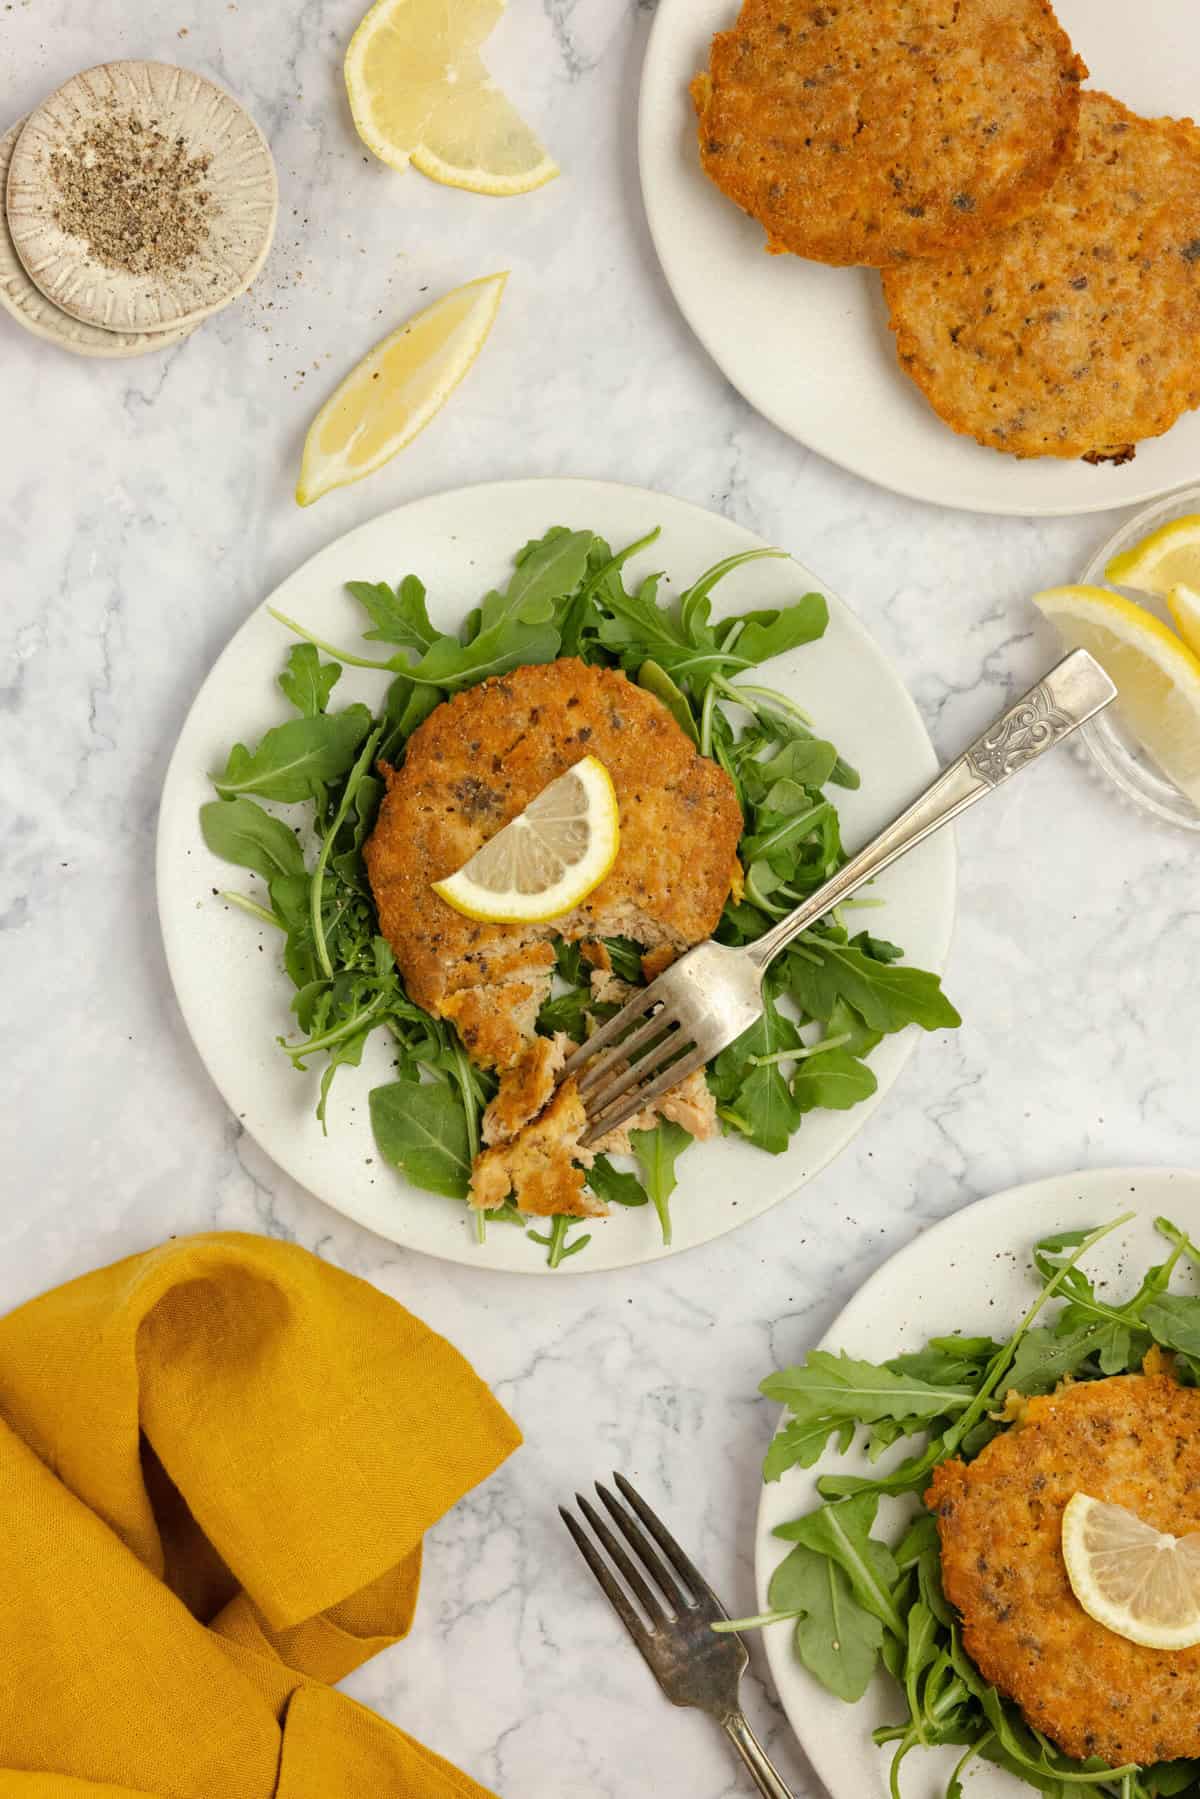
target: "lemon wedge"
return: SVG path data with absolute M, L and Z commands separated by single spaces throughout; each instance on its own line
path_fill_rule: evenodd
M 1179 635 L 1195 656 L 1200 657 L 1200 589 L 1181 582 L 1172 587 L 1167 595 L 1167 605 Z
M 455 875 L 434 884 L 434 891 L 456 910 L 472 918 L 497 922 L 543 922 L 562 915 L 581 902 L 601 881 L 613 865 L 619 846 L 619 808 L 612 782 L 604 763 L 589 755 L 548 785 L 522 812 L 483 846 Z
M 453 290 L 416 315 L 377 345 L 350 373 L 316 416 L 306 438 L 295 499 L 305 507 L 332 489 L 362 479 L 386 463 L 427 425 L 469 370 L 488 335 L 499 306 L 508 274 L 503 272 L 473 281 Z
M 1115 585 L 1157 597 L 1165 597 L 1173 584 L 1184 583 L 1200 588 L 1200 513 L 1170 522 L 1146 536 L 1128 551 L 1112 559 L 1105 569 L 1106 578 Z
M 1166 774 L 1195 804 L 1200 805 L 1200 661 L 1163 622 L 1151 613 L 1106 589 L 1086 586 L 1067 586 L 1043 591 L 1033 601 L 1054 624 L 1067 646 L 1089 649 L 1117 685 L 1119 709 L 1135 735 Z
M 437 181 L 482 194 L 509 196 L 530 191 L 557 176 L 559 169 L 538 138 L 491 79 L 478 51 L 503 13 L 505 0 L 378 0 L 358 26 L 345 57 L 345 77 L 355 125 L 364 142 L 382 161 L 402 171 L 410 164 Z
M 1088 1616 L 1123 1638 L 1154 1649 L 1177 1650 L 1200 1644 L 1200 1532 L 1178 1538 L 1148 1526 L 1132 1511 L 1076 1493 L 1063 1511 L 1062 1547 L 1069 1580 L 1076 1597 Z

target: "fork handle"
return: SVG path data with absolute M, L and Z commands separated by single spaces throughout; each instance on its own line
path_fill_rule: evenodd
M 1002 783 L 1054 747 L 1116 698 L 1117 689 L 1099 664 L 1086 650 L 1076 650 L 1063 659 L 1034 687 L 1005 712 L 900 815 L 807 900 L 747 948 L 746 953 L 761 970 L 803 932 L 845 898 Z
M 751 1775 L 760 1793 L 768 1799 L 793 1799 L 793 1795 L 775 1769 L 742 1713 L 737 1711 L 724 1721 L 723 1728 Z

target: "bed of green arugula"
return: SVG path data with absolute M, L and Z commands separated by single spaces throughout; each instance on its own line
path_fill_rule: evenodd
M 1200 1263 L 1200 1249 L 1169 1219 L 1155 1221 L 1170 1250 L 1122 1305 L 1101 1297 L 1080 1264 L 1094 1245 L 1129 1221 L 1128 1213 L 1107 1226 L 1058 1234 L 1036 1244 L 1032 1258 L 1042 1291 L 1008 1341 L 958 1335 L 931 1338 L 922 1350 L 877 1365 L 820 1349 L 762 1382 L 761 1392 L 786 1406 L 789 1418 L 769 1446 L 763 1479 L 776 1482 L 790 1467 L 813 1468 L 832 1443 L 843 1454 L 858 1439 L 872 1462 L 905 1438 L 922 1439 L 921 1448 L 878 1476 L 821 1474 L 816 1486 L 825 1503 L 774 1532 L 795 1545 L 770 1579 L 767 1613 L 729 1625 L 733 1630 L 788 1621 L 798 1658 L 828 1690 L 847 1703 L 860 1700 L 881 1664 L 896 1678 L 904 1706 L 901 1721 L 875 1732 L 875 1742 L 892 1750 L 890 1793 L 900 1799 L 902 1762 L 917 1746 L 961 1746 L 962 1756 L 946 1788 L 946 1799 L 963 1799 L 963 1772 L 976 1756 L 992 1762 L 1052 1799 L 1067 1799 L 1089 1789 L 1119 1799 L 1166 1799 L 1170 1795 L 1200 1796 L 1200 1761 L 1114 1769 L 1064 1756 L 984 1679 L 965 1652 L 958 1623 L 942 1592 L 938 1533 L 933 1515 L 918 1508 L 898 1542 L 888 1544 L 872 1534 L 881 1497 L 921 1496 L 936 1465 L 949 1458 L 972 1459 L 1007 1424 L 1003 1403 L 1008 1392 L 1029 1396 L 1051 1392 L 1064 1377 L 1084 1381 L 1138 1370 L 1154 1344 L 1172 1355 L 1181 1382 L 1200 1385 L 1200 1297 L 1169 1290 L 1179 1262 Z M 1052 1321 L 1037 1322 L 1052 1302 L 1060 1306 Z
M 253 749 L 236 742 L 212 781 L 218 797 L 201 808 L 201 829 L 210 851 L 261 876 L 265 892 L 223 897 L 281 932 L 298 1034 L 280 1042 L 298 1070 L 321 1065 L 317 1113 L 327 1127 L 331 1086 L 340 1068 L 358 1065 L 370 1034 L 384 1029 L 392 1039 L 396 1078 L 370 1093 L 370 1114 L 379 1154 L 417 1186 L 456 1199 L 465 1198 L 483 1110 L 495 1090 L 494 1077 L 470 1063 L 453 1029 L 412 1003 L 378 926 L 362 853 L 383 794 L 377 762 L 402 763 L 406 739 L 448 695 L 517 667 L 569 656 L 624 671 L 663 701 L 700 750 L 720 763 L 736 787 L 746 823 L 739 854 L 746 872 L 744 896 L 726 906 L 717 935 L 729 943 L 748 943 L 825 880 L 844 859 L 832 788 L 855 788 L 860 778 L 790 699 L 744 676 L 772 657 L 821 637 L 829 617 L 823 595 L 807 592 L 788 606 L 711 620 L 712 589 L 745 562 L 783 552 L 753 551 L 718 562 L 672 603 L 659 598 L 660 574 L 627 588 L 623 565 L 658 536 L 656 531 L 614 554 L 596 533 L 556 527 L 518 551 L 506 590 L 489 592 L 455 636 L 432 626 L 421 581 L 347 584 L 365 614 L 363 638 L 386 649 L 380 656 L 334 648 L 294 620 L 275 614 L 296 637 L 278 683 L 295 716 L 267 731 Z M 762 1022 L 718 1057 L 707 1073 L 724 1128 L 777 1155 L 815 1107 L 847 1109 L 876 1090 L 866 1057 L 883 1035 L 906 1027 L 953 1028 L 961 1022 L 933 974 L 900 965 L 901 949 L 862 930 L 852 935 L 841 913 L 809 930 L 769 971 Z M 677 1158 L 692 1138 L 665 1120 L 633 1137 L 638 1174 L 598 1157 L 589 1182 L 605 1202 L 655 1208 L 667 1243 Z M 584 1037 L 591 1021 L 612 1012 L 594 1002 L 577 946 L 559 943 L 555 992 L 542 1009 L 538 1028 Z M 388 676 L 377 714 L 363 703 L 329 709 L 344 665 Z M 545 1233 L 529 1231 L 555 1266 L 590 1240 L 559 1217 Z M 629 981 L 642 981 L 637 946 L 617 939 L 608 945 L 616 971 Z M 302 827 L 295 829 L 259 801 L 302 808 Z M 508 1206 L 487 1218 L 525 1227 L 523 1215 Z M 805 1022 L 819 1026 L 817 1042 L 801 1040 Z

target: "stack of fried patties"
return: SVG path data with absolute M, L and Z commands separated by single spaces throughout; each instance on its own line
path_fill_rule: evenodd
M 902 366 L 950 427 L 1008 454 L 1121 462 L 1200 401 L 1200 131 L 1188 120 L 1142 119 L 1109 95 L 1079 88 L 1087 72 L 1047 0 L 746 0 L 736 27 L 713 38 L 710 69 L 693 80 L 703 166 L 715 185 L 766 227 L 769 249 L 832 264 L 879 266 Z

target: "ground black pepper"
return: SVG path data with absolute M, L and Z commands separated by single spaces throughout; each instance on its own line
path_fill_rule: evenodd
M 92 255 L 107 267 L 142 276 L 180 270 L 196 255 L 208 237 L 215 210 L 205 178 L 212 159 L 207 155 L 192 155 L 183 136 L 168 138 L 153 120 L 146 121 L 131 112 L 113 112 L 89 124 L 73 144 L 52 154 L 49 167 L 58 193 L 53 216 L 62 230 L 85 241 Z

